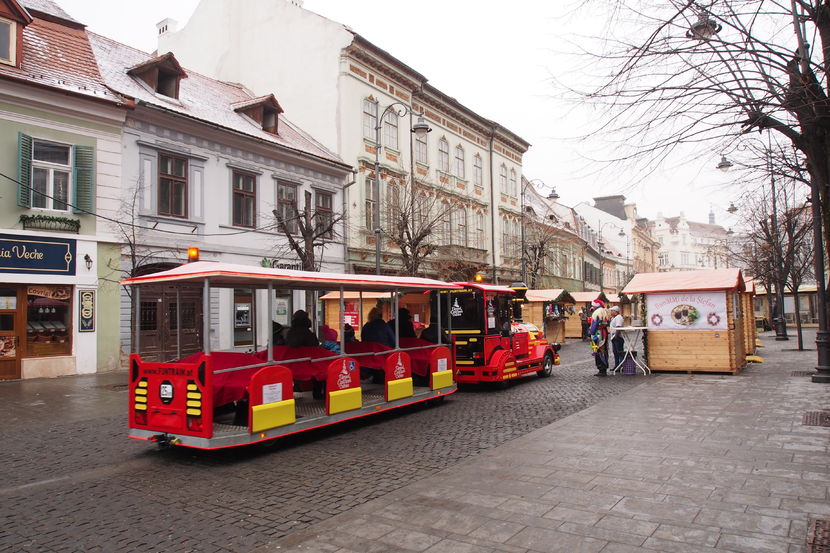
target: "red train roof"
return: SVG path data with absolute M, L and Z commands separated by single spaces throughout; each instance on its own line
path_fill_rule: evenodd
M 399 290 L 454 289 L 461 286 L 437 280 L 414 277 L 383 276 L 337 273 L 313 272 L 205 261 L 184 264 L 169 270 L 123 280 L 120 284 L 137 285 L 178 281 L 201 281 L 208 278 L 212 286 L 265 287 L 269 281 L 282 288 L 301 289 L 339 289 L 342 285 L 345 290 L 390 291 Z

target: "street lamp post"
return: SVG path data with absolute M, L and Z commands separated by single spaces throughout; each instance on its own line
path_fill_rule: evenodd
M 374 203 L 373 216 L 375 243 L 375 274 L 381 275 L 380 263 L 381 255 L 381 238 L 382 230 L 380 220 L 380 151 L 382 147 L 381 136 L 381 130 L 387 114 L 391 113 L 400 118 L 412 113 L 412 107 L 402 102 L 395 102 L 385 107 L 383 111 L 378 110 L 379 115 L 376 121 L 375 134 L 374 186 Z M 419 137 L 423 137 L 432 130 L 426 122 L 422 113 L 418 115 L 418 120 L 409 131 Z M 379 107 L 379 100 L 374 103 Z M 409 177 L 414 179 L 414 174 Z

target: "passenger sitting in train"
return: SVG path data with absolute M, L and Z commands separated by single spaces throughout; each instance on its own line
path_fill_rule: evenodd
M 319 340 L 311 331 L 312 324 L 306 311 L 302 310 L 298 310 L 293 314 L 291 325 L 286 336 L 286 345 L 292 347 L 319 346 Z
M 402 307 L 398 309 L 397 323 L 395 319 L 390 319 L 388 324 L 394 336 L 396 325 L 400 327 L 400 338 L 417 338 L 415 331 L 412 318 L 410 311 L 406 308 Z
M 395 347 L 395 337 L 392 331 L 382 317 L 381 308 L 375 307 L 370 310 L 368 317 L 369 321 L 363 327 L 361 333 L 362 342 L 371 341 L 380 343 L 389 347 Z
M 439 327 L 438 323 L 436 319 L 431 319 L 429 326 L 424 329 L 421 334 L 421 339 L 437 344 L 439 343 L 439 338 L 438 331 Z M 448 337 L 447 337 L 445 331 L 442 339 L 443 343 L 449 343 Z
M 336 331 L 327 325 L 322 325 L 320 334 L 322 338 L 320 345 L 320 347 L 324 348 L 338 354 L 341 352 L 340 345 L 337 340 L 338 336 Z

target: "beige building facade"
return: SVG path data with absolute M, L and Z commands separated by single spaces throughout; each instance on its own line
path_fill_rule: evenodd
M 520 227 L 520 183 L 523 156 L 530 144 L 503 126 L 482 116 L 430 84 L 425 76 L 345 26 L 304 9 L 301 2 L 250 0 L 243 11 L 231 0 L 202 1 L 186 26 L 178 31 L 171 20 L 160 23 L 159 54 L 172 51 L 183 64 L 220 80 L 243 83 L 257 95 L 273 93 L 300 126 L 355 168 L 354 178 L 346 187 L 342 209 L 346 217 L 347 271 L 374 272 L 378 263 L 383 273 L 398 273 L 404 270 L 400 248 L 392 239 L 397 223 L 395 214 L 413 198 L 422 201 L 411 219 L 425 220 L 440 214 L 426 242 L 434 250 L 423 263 L 421 274 L 449 277 L 442 269 L 463 259 L 459 272 L 486 272 L 496 279 L 505 279 L 520 268 L 520 257 L 504 244 L 518 240 Z M 431 129 L 424 137 L 417 137 L 410 129 L 423 122 Z M 376 228 L 381 230 L 380 257 L 376 255 Z M 375 187 L 375 172 L 379 174 L 380 187 Z

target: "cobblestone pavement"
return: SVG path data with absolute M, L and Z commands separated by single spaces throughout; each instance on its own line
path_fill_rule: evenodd
M 143 442 L 126 439 L 126 373 L 0 383 L 0 551 L 73 552 L 153 551 L 246 552 L 346 511 L 634 387 L 645 381 L 642 376 L 595 378 L 586 344 L 570 343 L 562 349 L 563 364 L 550 379 L 524 378 L 505 390 L 476 388 L 455 394 L 438 406 L 411 408 L 286 439 L 274 444 L 220 452 L 197 452 L 183 449 L 159 450 Z

